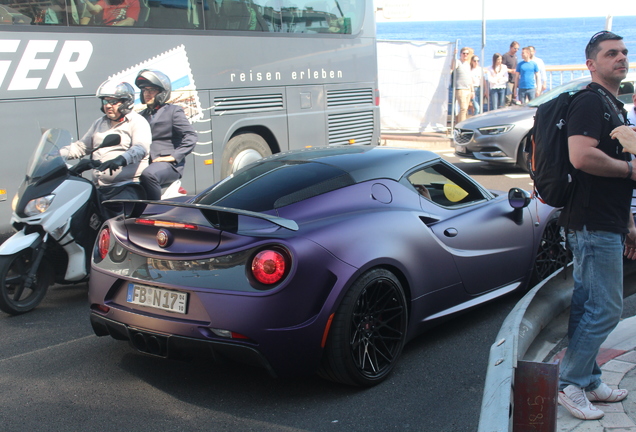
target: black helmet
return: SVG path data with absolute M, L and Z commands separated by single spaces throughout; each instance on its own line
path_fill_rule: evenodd
M 156 105 L 164 105 L 171 97 L 171 82 L 167 75 L 157 70 L 149 69 L 143 69 L 138 74 L 135 80 L 135 85 L 142 91 L 144 87 L 151 86 L 159 88 L 160 92 L 154 98 Z M 142 103 L 146 103 L 143 92 L 140 95 L 140 100 Z
M 119 83 L 109 80 L 107 80 L 100 85 L 96 93 L 96 97 L 102 99 L 106 97 L 110 97 L 119 99 L 123 101 L 118 110 L 123 115 L 125 115 L 132 111 L 134 105 L 135 95 L 134 87 L 126 82 L 119 82 Z M 103 105 L 101 107 L 102 112 L 104 112 Z

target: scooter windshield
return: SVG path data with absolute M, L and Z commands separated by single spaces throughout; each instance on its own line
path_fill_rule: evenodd
M 52 175 L 56 176 L 67 171 L 66 159 L 60 155 L 59 149 L 69 145 L 72 141 L 71 135 L 68 131 L 61 129 L 48 129 L 42 136 L 39 143 L 28 164 L 26 175 L 33 182 Z

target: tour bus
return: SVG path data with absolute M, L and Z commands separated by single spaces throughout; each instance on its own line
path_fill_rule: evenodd
M 199 140 L 192 154 L 188 157 L 182 182 L 189 195 L 200 191 L 245 165 L 264 156 L 288 150 L 327 145 L 370 145 L 379 143 L 379 118 L 375 24 L 373 0 L 95 0 L 0 0 L 0 234 L 8 233 L 12 199 L 23 178 L 27 162 L 43 131 L 52 128 L 68 129 L 75 139 L 83 135 L 95 119 L 102 115 L 95 91 L 106 78 L 133 83 L 138 70 L 147 68 L 160 70 L 169 76 L 173 85 L 172 102 L 182 105 L 198 133 Z M 137 94 L 136 109 L 143 108 Z

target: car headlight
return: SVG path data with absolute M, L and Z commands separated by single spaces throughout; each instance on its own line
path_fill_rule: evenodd
M 483 135 L 497 135 L 505 133 L 509 131 L 513 128 L 514 128 L 514 125 L 510 124 L 512 125 L 505 125 L 488 127 L 478 128 L 478 131 Z
M 52 202 L 55 196 L 54 194 L 43 197 L 41 197 L 31 200 L 26 206 L 24 212 L 26 216 L 34 216 L 43 213 L 48 209 Z

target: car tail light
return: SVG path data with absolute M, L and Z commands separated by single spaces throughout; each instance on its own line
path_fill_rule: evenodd
M 242 339 L 247 340 L 250 339 L 246 336 L 239 333 L 228 330 L 212 328 L 209 329 L 217 336 L 233 339 Z
M 252 261 L 252 265 L 251 267 L 252 273 L 258 282 L 269 285 L 274 284 L 282 280 L 286 273 L 287 267 L 287 262 L 282 253 L 274 250 L 263 250 L 256 255 Z
M 176 222 L 155 220 L 138 218 L 135 221 L 136 224 L 143 225 L 159 227 L 170 228 L 184 229 L 191 230 L 198 230 L 198 226 L 193 224 L 182 223 Z
M 100 312 L 107 313 L 110 311 L 110 307 L 103 305 L 95 305 L 96 309 L 100 311 Z
M 110 231 L 108 227 L 105 227 L 100 233 L 98 239 L 98 243 L 97 243 L 99 255 L 103 260 L 108 253 L 110 245 Z

